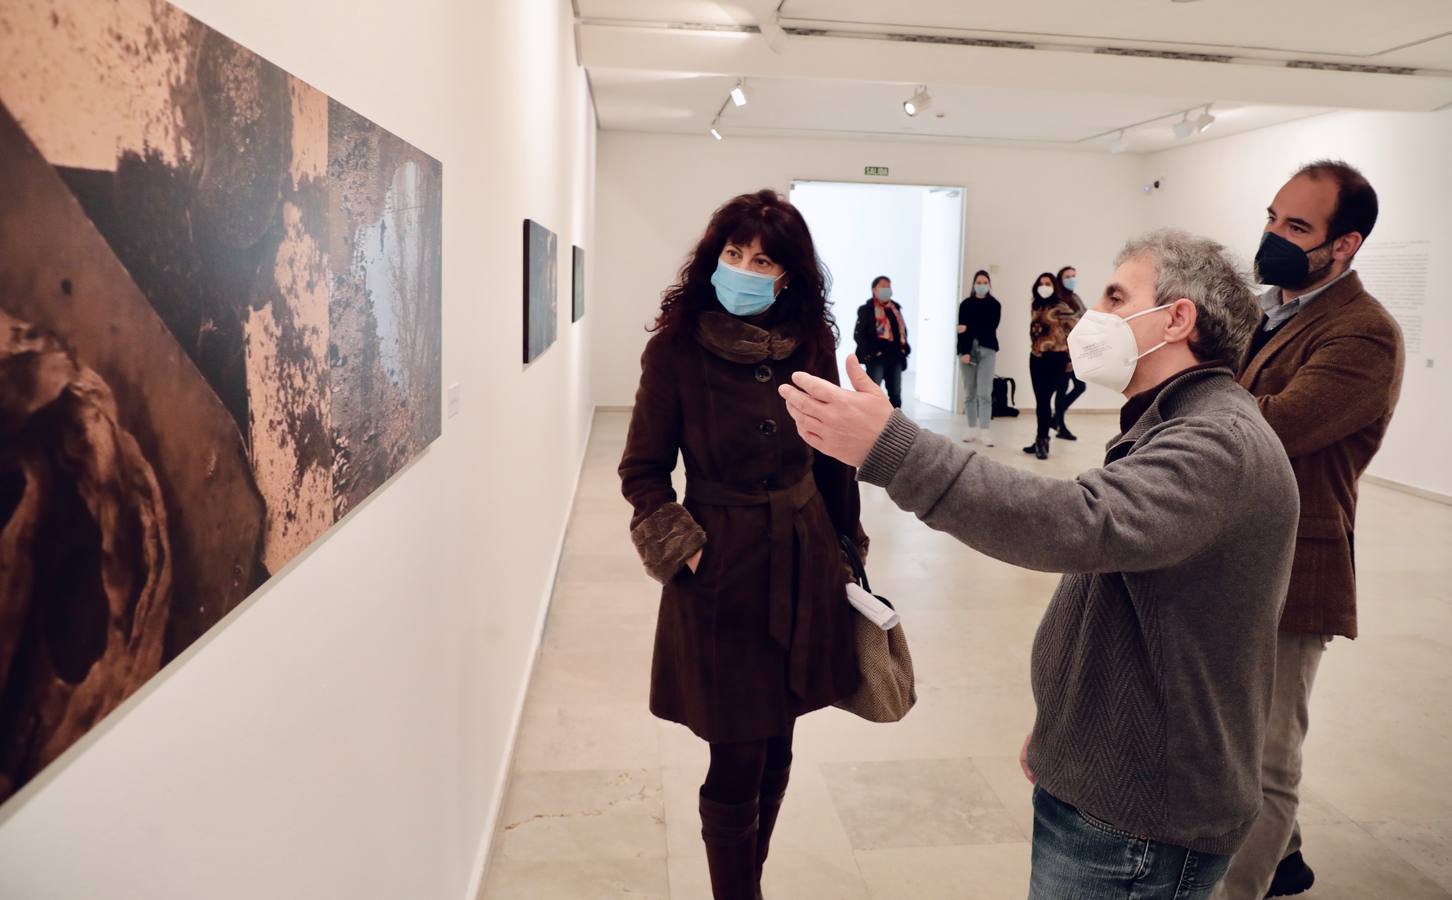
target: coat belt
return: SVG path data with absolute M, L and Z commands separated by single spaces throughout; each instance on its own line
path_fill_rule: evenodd
M 785 489 L 743 488 L 697 479 L 688 479 L 686 492 L 690 501 L 713 507 L 745 507 L 768 506 L 770 515 L 769 610 L 769 631 L 771 638 L 790 655 L 790 687 L 800 698 L 806 695 L 810 648 L 809 640 L 812 611 L 810 604 L 794 603 L 792 588 L 793 537 L 805 544 L 806 531 L 797 514 L 819 493 L 813 476 L 810 470 L 799 482 Z M 798 586 L 803 587 L 809 583 L 810 573 L 805 570 L 806 553 L 799 555 Z

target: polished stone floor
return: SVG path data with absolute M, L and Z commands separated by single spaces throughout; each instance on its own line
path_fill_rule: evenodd
M 833 709 L 813 714 L 799 723 L 794 773 L 765 882 L 766 896 L 783 900 L 1024 898 L 1027 893 L 1031 790 L 1018 768 L 1017 753 L 1034 716 L 1027 675 L 1031 637 L 1057 578 L 1000 564 L 933 532 L 895 508 L 880 489 L 863 488 L 864 523 L 873 540 L 870 567 L 875 588 L 898 603 L 916 663 L 920 701 L 900 725 L 873 725 Z M 615 470 L 623 445 L 627 415 L 603 411 L 597 419 L 543 643 L 529 693 L 510 785 L 483 894 L 489 900 L 588 900 L 617 897 L 697 900 L 710 896 L 695 801 L 707 760 L 706 747 L 684 728 L 655 720 L 645 708 L 658 587 L 643 574 L 628 535 L 629 508 L 621 498 Z M 1305 854 L 1320 878 L 1306 900 L 1452 897 L 1452 507 L 1364 484 L 1357 539 L 1362 637 L 1333 642 L 1318 676 L 1306 757 Z M 1103 444 L 1118 429 L 1109 414 L 1070 416 L 1082 440 L 1056 443 L 1047 463 L 1020 453 L 1032 434 L 1031 409 L 1024 418 L 996 422 L 995 459 L 1066 478 L 1100 463 Z M 962 418 L 924 408 L 915 418 L 943 434 L 964 434 Z

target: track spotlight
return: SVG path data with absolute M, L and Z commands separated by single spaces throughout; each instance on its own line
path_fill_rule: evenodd
M 712 137 L 718 141 L 723 140 L 723 137 L 714 123 L 710 128 L 709 132 Z
M 742 81 L 738 81 L 735 87 L 731 90 L 730 95 L 732 101 L 736 107 L 741 107 L 747 104 L 747 98 L 744 92 Z
M 1184 139 L 1189 137 L 1194 131 L 1195 125 L 1188 120 L 1188 111 L 1183 114 L 1182 120 L 1174 125 L 1173 132 L 1177 139 Z
M 1112 154 L 1120 154 L 1126 149 L 1125 132 L 1121 130 L 1115 140 L 1111 142 L 1109 149 Z
M 912 96 L 902 104 L 903 111 L 910 117 L 915 116 L 931 107 L 933 101 L 927 90 L 926 86 L 919 86 Z
M 1206 105 L 1204 112 L 1198 117 L 1196 124 L 1196 130 L 1200 133 L 1206 132 L 1214 123 L 1216 119 L 1210 112 L 1210 106 Z

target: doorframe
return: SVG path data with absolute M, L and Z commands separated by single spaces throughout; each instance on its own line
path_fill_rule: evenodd
M 800 184 L 901 187 L 918 188 L 926 190 L 943 189 L 960 191 L 959 216 L 959 264 L 957 278 L 958 303 L 962 302 L 964 284 L 967 277 L 965 268 L 968 257 L 967 213 L 968 189 L 966 185 L 934 183 L 873 178 L 869 180 L 865 176 L 854 178 L 790 178 L 787 196 L 789 201 L 793 189 Z M 951 394 L 955 408 L 945 411 L 953 414 L 962 408 L 962 384 L 954 366 Z M 955 351 L 952 358 L 958 358 Z

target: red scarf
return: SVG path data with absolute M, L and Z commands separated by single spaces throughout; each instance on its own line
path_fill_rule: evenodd
M 894 337 L 888 315 L 890 311 L 897 324 L 897 335 L 896 340 L 903 349 L 907 347 L 906 336 L 906 328 L 899 309 L 897 305 L 890 301 L 880 301 L 874 297 L 873 302 L 877 336 L 880 340 L 893 341 Z

